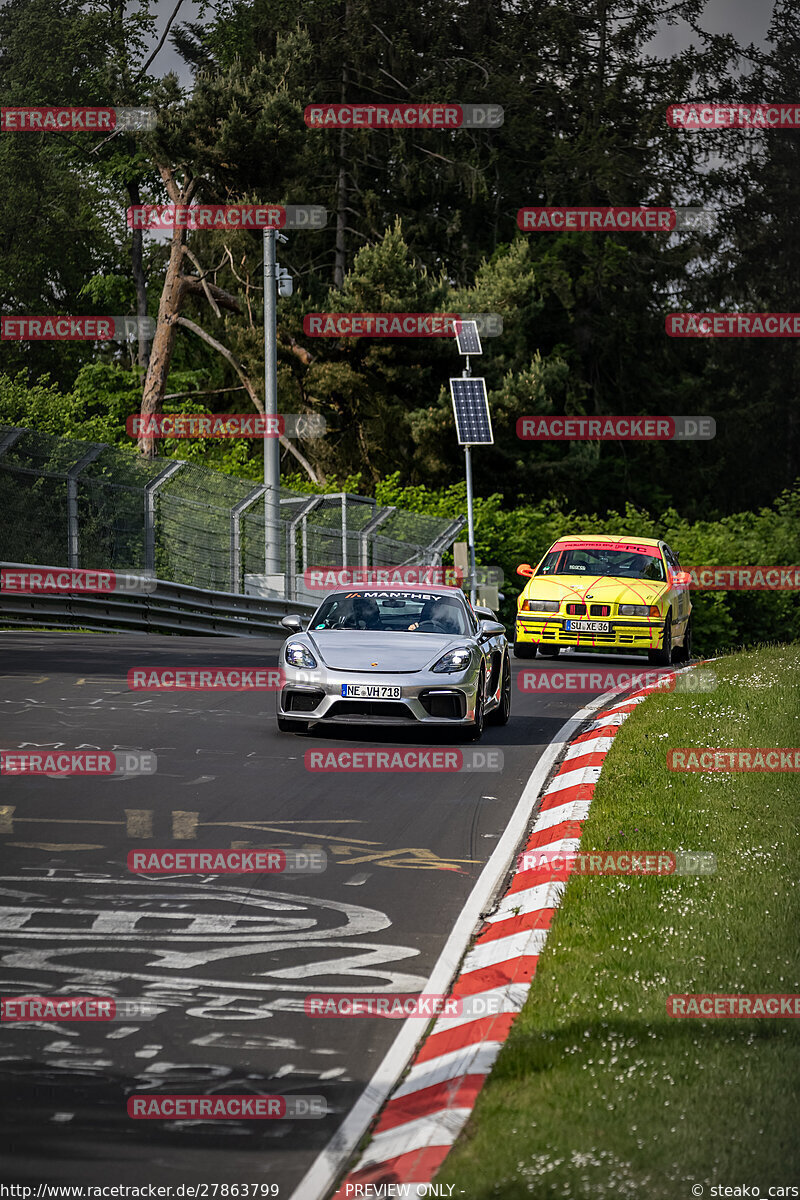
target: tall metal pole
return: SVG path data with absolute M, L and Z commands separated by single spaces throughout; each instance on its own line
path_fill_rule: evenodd
M 471 460 L 471 446 L 465 445 L 465 452 L 468 522 L 468 544 L 470 564 L 470 600 L 473 607 L 476 602 L 476 574 L 473 511 L 473 494 Z M 462 377 L 471 378 L 471 368 L 468 355 Z
M 473 512 L 473 498 L 471 456 L 471 446 L 465 445 L 465 452 L 467 499 L 468 535 L 470 566 L 470 601 L 474 607 L 476 601 L 476 580 L 475 547 Z
M 277 295 L 276 246 L 275 229 L 264 229 L 264 334 L 265 356 L 265 417 L 269 426 L 269 417 L 277 418 L 277 343 L 276 320 Z M 264 437 L 264 483 L 267 489 L 265 493 L 265 574 L 281 574 L 280 545 L 280 449 L 278 437 Z

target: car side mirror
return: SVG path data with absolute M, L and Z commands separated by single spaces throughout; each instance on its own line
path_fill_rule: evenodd
M 499 634 L 505 634 L 505 626 L 495 620 L 485 619 L 480 621 L 479 626 L 480 633 L 483 635 L 492 636 Z
M 280 622 L 281 626 L 293 633 L 301 633 L 303 629 L 301 617 L 297 614 L 290 614 L 283 617 Z
M 532 577 L 534 574 L 534 570 L 528 563 L 522 563 L 517 567 L 516 572 L 519 575 L 525 577 Z

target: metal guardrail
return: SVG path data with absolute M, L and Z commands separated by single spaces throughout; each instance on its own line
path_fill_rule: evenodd
M 41 592 L 30 594 L 0 590 L 0 628 L 38 626 L 57 629 L 80 628 L 108 632 L 171 633 L 221 635 L 244 637 L 281 633 L 280 619 L 289 613 L 312 614 L 317 605 L 297 601 L 265 599 L 203 589 L 156 579 L 153 592 L 132 594 L 114 593 L 92 594 Z M 57 573 L 64 568 L 0 561 L 0 567 L 43 573 Z

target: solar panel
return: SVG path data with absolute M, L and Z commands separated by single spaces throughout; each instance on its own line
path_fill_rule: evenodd
M 482 354 L 482 349 L 476 321 L 456 320 L 455 329 L 459 353 L 465 356 Z
M 493 444 L 493 438 L 485 382 L 484 378 L 450 378 L 450 387 L 459 445 Z

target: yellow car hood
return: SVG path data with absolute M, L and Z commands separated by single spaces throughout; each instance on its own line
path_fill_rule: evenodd
M 550 575 L 536 577 L 529 580 L 520 596 L 520 600 L 532 597 L 541 600 L 585 600 L 588 596 L 592 602 L 614 604 L 658 604 L 668 590 L 669 583 L 638 579 L 624 579 L 606 576 Z

